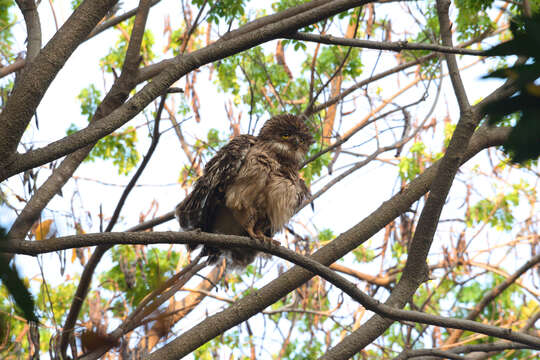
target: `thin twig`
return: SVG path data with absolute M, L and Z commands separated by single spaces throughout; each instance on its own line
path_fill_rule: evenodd
M 383 42 L 357 39 L 353 38 L 347 38 L 337 37 L 330 35 L 322 35 L 300 32 L 288 36 L 285 38 L 334 45 L 340 45 L 381 50 L 386 50 L 400 52 L 406 50 L 426 50 L 441 53 L 445 53 L 466 55 L 483 56 L 484 52 L 480 50 L 467 49 L 460 47 L 450 47 L 433 44 L 417 43 L 411 43 L 405 40 L 404 41 L 390 42 Z
M 128 196 L 145 169 L 151 158 L 156 148 L 160 138 L 159 126 L 162 112 L 164 107 L 165 102 L 167 95 L 162 95 L 158 109 L 155 118 L 154 126 L 151 144 L 148 151 L 136 172 L 124 190 L 118 202 L 114 212 L 108 225 L 104 232 L 110 232 L 113 228 L 117 221 L 120 213 L 123 207 Z

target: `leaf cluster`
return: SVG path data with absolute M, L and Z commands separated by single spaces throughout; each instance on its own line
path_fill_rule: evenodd
M 203 0 L 193 0 L 192 3 L 196 5 L 200 8 L 206 1 L 210 9 L 207 14 L 209 22 L 216 24 L 218 24 L 222 21 L 229 22 L 244 15 L 245 7 L 245 0 L 211 0 L 207 1 Z
M 125 55 L 128 47 L 129 39 L 125 34 L 129 34 L 133 28 L 134 22 L 134 18 L 131 18 L 128 22 L 121 23 L 116 26 L 120 33 L 119 37 L 114 47 L 109 48 L 109 53 L 100 60 L 100 65 L 107 73 L 112 73 L 114 69 L 118 69 L 122 68 Z M 144 32 L 140 50 L 142 58 L 141 64 L 148 64 L 156 57 L 152 49 L 155 42 L 153 33 L 149 30 L 145 30 Z
M 125 309 L 125 300 L 131 306 L 136 306 L 148 293 L 157 288 L 165 281 L 174 274 L 178 261 L 180 260 L 178 252 L 170 252 L 154 248 L 145 253 L 136 253 L 133 247 L 125 246 L 119 246 L 112 249 L 112 260 L 116 265 L 109 270 L 101 274 L 99 278 L 103 288 L 113 292 L 120 292 L 124 294 L 125 298 L 114 301 L 111 307 L 115 316 L 124 316 L 129 309 Z
M 510 156 L 513 162 L 520 163 L 538 158 L 540 154 L 540 86 L 538 82 L 540 75 L 540 11 L 533 18 L 519 18 L 511 23 L 511 28 L 513 39 L 494 47 L 486 52 L 486 56 L 499 56 L 518 55 L 531 59 L 529 61 L 500 69 L 490 73 L 484 78 L 499 78 L 509 80 L 519 88 L 519 92 L 515 95 L 502 98 L 488 104 L 484 109 L 488 115 L 490 124 L 497 124 L 504 120 L 508 114 L 519 113 L 516 123 L 504 145 L 504 149 Z
M 35 304 L 32 296 L 28 290 L 27 286 L 20 277 L 14 265 L 10 266 L 9 263 L 2 258 L 0 261 L 0 279 L 13 299 L 22 313 L 24 318 L 30 321 L 38 321 L 35 312 Z M 2 227 L 0 227 L 0 241 L 6 241 L 6 230 Z
M 474 205 L 469 208 L 469 211 L 466 217 L 466 223 L 469 227 L 479 223 L 486 223 L 498 230 L 504 230 L 509 231 L 513 229 L 514 217 L 512 212 L 513 208 L 519 205 L 519 195 L 517 189 L 507 194 L 502 194 L 493 199 L 483 199 L 479 201 Z
M 137 132 L 133 127 L 129 126 L 120 131 L 104 137 L 98 141 L 85 161 L 94 161 L 98 158 L 104 160 L 112 160 L 113 164 L 117 166 L 119 174 L 127 175 L 138 163 L 140 156 L 136 148 L 137 138 Z M 89 123 L 92 117 L 100 103 L 101 92 L 92 84 L 88 88 L 81 90 L 78 98 L 81 103 L 81 113 L 87 117 Z M 74 124 L 71 124 L 67 131 L 68 136 L 80 129 Z
M 15 4 L 14 0 L 0 0 L 0 53 L 4 57 L 8 57 L 5 55 L 11 54 L 10 46 L 13 42 L 13 35 L 11 31 L 11 28 L 15 21 L 14 17 L 10 12 L 10 8 Z
M 455 4 L 458 10 L 458 14 L 456 20 L 456 30 L 458 34 L 458 40 L 463 41 L 468 40 L 494 28 L 494 24 L 487 11 L 492 7 L 494 0 L 456 0 Z

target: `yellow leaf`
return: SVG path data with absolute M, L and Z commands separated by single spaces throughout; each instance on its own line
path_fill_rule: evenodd
M 540 97 L 540 86 L 533 83 L 530 83 L 525 86 L 525 87 L 528 93 L 536 97 Z
M 77 235 L 84 234 L 86 233 L 82 227 L 83 226 L 79 223 L 75 223 L 75 227 L 76 233 Z
M 46 219 L 48 220 L 40 221 L 36 222 L 32 227 L 31 231 L 37 241 L 51 238 L 56 235 L 56 227 L 53 219 Z

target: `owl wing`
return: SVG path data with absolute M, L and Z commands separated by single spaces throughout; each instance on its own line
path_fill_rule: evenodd
M 229 184 L 233 183 L 243 163 L 247 153 L 252 146 L 256 143 L 256 137 L 249 135 L 241 135 L 232 139 L 229 143 L 222 147 L 210 161 L 206 165 L 203 174 L 196 182 L 193 190 L 176 208 L 176 215 L 183 230 L 189 230 L 200 229 L 203 231 L 210 231 L 216 210 L 224 201 L 224 194 Z

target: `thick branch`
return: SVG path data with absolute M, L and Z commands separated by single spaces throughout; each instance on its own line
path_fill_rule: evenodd
M 202 244 L 224 248 L 233 247 L 246 247 L 278 256 L 304 268 L 332 283 L 368 309 L 391 319 L 412 321 L 439 326 L 463 329 L 522 343 L 540 350 L 540 337 L 514 332 L 509 329 L 505 329 L 468 320 L 449 318 L 413 311 L 401 310 L 381 303 L 359 290 L 355 285 L 317 261 L 271 242 L 259 242 L 247 237 L 198 232 L 197 230 L 191 232 L 162 232 L 140 233 L 100 233 L 79 235 L 50 239 L 46 242 L 54 241 L 56 245 L 61 244 L 58 248 L 86 246 L 85 242 L 92 244 L 100 243 L 109 245 L 118 244 L 155 244 L 164 243 L 185 244 L 189 243 Z M 151 355 L 148 359 L 175 359 L 187 355 L 187 353 L 171 352 L 167 349 L 168 345 Z M 23 248 L 27 245 L 45 243 L 21 240 L 20 244 Z
M 110 19 L 103 22 L 98 25 L 92 30 L 88 36 L 84 41 L 88 40 L 98 35 L 104 31 L 134 16 L 138 10 L 138 7 L 137 7 L 123 14 Z M 24 67 L 26 63 L 26 59 L 20 59 L 4 67 L 0 68 L 0 78 L 8 75 Z M 151 6 L 151 7 L 159 3 L 162 0 L 153 0 Z M 148 77 L 139 76 L 138 79 L 145 78 L 143 79 L 148 79 Z M 145 70 L 145 74 L 149 73 Z M 159 72 L 155 72 L 154 76 Z M 137 82 L 139 83 L 143 81 L 142 80 Z
M 226 330 L 247 319 L 279 299 L 312 277 L 312 274 L 300 268 L 295 267 L 257 292 L 247 296 L 231 307 L 220 313 L 215 315 L 216 323 L 208 319 L 185 333 L 189 340 L 186 344 L 189 352 Z M 314 255 L 314 259 L 324 264 L 330 264 L 361 244 L 372 236 L 401 213 L 405 211 L 416 201 L 428 191 L 430 184 L 434 177 L 438 162 L 417 178 L 411 182 L 407 188 L 383 204 L 373 213 L 357 225 L 337 238 L 330 244 L 321 249 Z M 469 145 L 464 161 L 469 159 L 484 148 L 502 144 L 508 135 L 508 129 L 502 128 L 482 128 L 476 132 Z M 50 239 L 46 242 L 26 242 L 22 243 L 13 240 L 0 242 L 0 252 L 7 252 L 24 253 L 32 255 L 55 250 L 54 239 Z M 81 243 L 80 238 L 72 237 L 69 244 L 63 244 L 68 247 L 85 246 L 90 246 L 87 240 Z M 113 236 L 110 234 L 102 234 L 106 236 Z M 240 313 L 236 311 L 241 309 Z
M 142 41 L 151 3 L 150 0 L 140 0 L 131 35 L 124 59 L 124 63 L 120 76 L 115 82 L 107 95 L 94 114 L 92 122 L 96 122 L 101 118 L 108 115 L 115 108 L 121 105 L 127 98 L 129 93 L 136 85 L 134 80 L 140 61 L 140 52 Z M 66 357 L 66 351 L 74 326 L 91 283 L 91 280 L 96 267 L 102 257 L 110 247 L 108 246 L 99 246 L 94 252 L 89 262 L 85 267 L 79 283 L 71 306 L 65 321 L 60 341 L 60 350 L 63 356 Z M 94 142 L 92 144 L 69 155 L 66 159 L 67 160 L 72 156 L 82 156 L 86 157 L 94 145 Z M 134 176 L 135 180 L 132 179 L 133 185 L 137 180 L 151 157 L 147 156 L 143 161 L 141 166 Z M 154 138 L 148 154 L 152 154 L 159 138 Z M 130 188 L 129 187 L 124 191 L 123 196 L 127 197 Z M 109 224 L 108 228 L 109 232 L 115 222 Z M 121 208 L 121 203 L 114 212 L 119 212 Z
M 108 11 L 118 0 L 95 0 L 93 1 L 84 1 L 74 12 L 62 27 L 39 53 L 31 63 L 27 63 L 25 68 L 17 82 L 15 87 L 0 116 L 0 154 L 4 154 L 0 160 L 0 167 L 14 160 L 11 156 L 15 152 L 22 135 L 47 89 L 57 74 L 74 51 L 84 40 L 95 26 L 105 15 Z
M 459 353 L 468 353 L 477 351 L 488 352 L 494 351 L 499 352 L 508 350 L 527 349 L 531 349 L 531 347 L 518 343 L 503 342 L 496 344 L 491 343 L 487 344 L 477 344 L 459 347 L 450 350 L 428 349 L 420 349 L 404 351 L 397 357 L 393 360 L 400 360 L 428 356 L 437 358 L 460 359 L 468 359 L 462 356 L 458 356 Z
M 141 111 L 154 99 L 161 94 L 177 80 L 191 71 L 201 66 L 248 49 L 259 44 L 281 37 L 298 29 L 349 9 L 365 4 L 369 0 L 336 0 L 287 18 L 263 26 L 254 31 L 247 32 L 229 39 L 218 41 L 186 55 L 180 55 L 173 59 L 173 63 L 158 75 L 140 91 L 122 106 L 103 119 L 91 123 L 88 127 L 62 139 L 54 142 L 43 148 L 28 152 L 24 154 L 15 154 L 10 161 L 10 165 L 5 169 L 0 169 L 0 181 L 21 171 L 49 162 L 96 141 L 102 137 L 108 135 L 131 119 Z
M 82 161 L 86 158 L 93 147 L 94 142 L 89 145 L 69 154 L 59 166 L 40 188 L 36 192 L 32 197 L 16 220 L 9 232 L 9 236 L 15 238 L 24 236 L 28 231 L 31 226 L 37 219 L 42 210 L 72 175 Z M 134 26 L 132 39 L 130 41 L 127 51 L 134 60 L 128 60 L 127 55 L 121 75 L 113 85 L 111 89 L 98 108 L 91 122 L 92 123 L 99 121 L 99 119 L 108 114 L 115 108 L 121 105 L 128 96 L 129 92 L 135 86 L 133 73 L 136 73 L 138 66 L 138 55 L 140 48 L 145 25 L 146 18 L 148 14 L 148 4 L 143 1 L 143 6 L 139 11 L 143 12 L 144 21 L 140 20 Z

